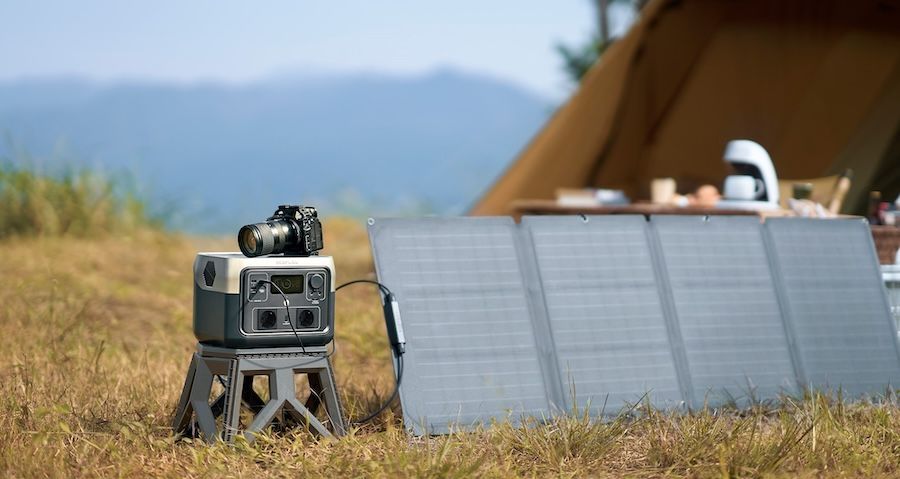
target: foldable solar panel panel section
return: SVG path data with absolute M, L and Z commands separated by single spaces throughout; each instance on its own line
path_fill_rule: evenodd
M 671 295 L 671 303 L 684 345 L 694 408 L 704 404 L 717 405 L 734 401 L 741 406 L 751 401 L 777 398 L 781 392 L 795 393 L 798 384 L 769 264 L 760 220 L 752 217 L 655 216 L 651 221 L 658 237 L 662 262 Z
M 590 407 L 592 414 L 614 414 L 627 405 L 640 401 L 646 394 L 655 405 L 668 408 L 683 403 L 657 284 L 647 232 L 647 222 L 643 216 L 540 216 L 523 218 L 522 224 L 530 236 L 544 297 L 558 368 L 568 405 L 577 405 L 579 410 Z
M 415 434 L 446 432 L 456 425 L 463 427 L 492 420 L 516 420 L 524 415 L 540 417 L 549 413 L 548 398 L 539 360 L 526 290 L 516 248 L 517 227 L 510 218 L 428 218 L 424 219 L 384 219 L 371 221 L 369 231 L 379 280 L 391 288 L 401 305 L 401 313 L 407 340 L 401 396 L 405 424 Z
M 819 389 L 829 388 L 840 389 L 849 397 L 883 393 L 888 385 L 900 386 L 900 355 L 896 339 L 896 328 L 891 318 L 868 225 L 862 220 L 769 219 L 765 225 L 785 309 L 785 317 L 794 330 L 799 361 L 809 386 Z

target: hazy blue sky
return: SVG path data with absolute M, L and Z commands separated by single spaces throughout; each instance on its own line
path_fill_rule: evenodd
M 311 1 L 295 0 L 243 1 L 191 1 L 159 0 L 143 2 L 105 0 L 27 0 L 0 2 L 0 80 L 39 76 L 71 75 L 103 80 L 142 79 L 186 82 L 205 81 L 244 82 L 271 75 L 308 71 L 369 70 L 390 73 L 416 73 L 445 65 L 507 79 L 554 98 L 564 95 L 568 86 L 553 46 L 558 42 L 579 43 L 594 30 L 595 12 L 590 0 L 485 0 Z

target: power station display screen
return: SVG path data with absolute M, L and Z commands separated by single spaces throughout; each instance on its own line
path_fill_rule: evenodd
M 272 275 L 271 280 L 284 294 L 302 294 L 304 291 L 304 275 Z M 271 293 L 278 294 L 277 289 L 273 288 Z

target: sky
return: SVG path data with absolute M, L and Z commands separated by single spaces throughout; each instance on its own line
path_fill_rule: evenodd
M 305 73 L 376 72 L 386 74 L 418 74 L 441 68 L 454 68 L 504 79 L 551 98 L 563 97 L 571 88 L 554 47 L 559 43 L 579 45 L 595 30 L 596 13 L 590 0 L 465 0 L 443 1 L 382 0 L 314 1 L 307 0 L 217 1 L 208 0 L 135 2 L 116 0 L 29 0 L 0 2 L 0 81 L 38 77 L 71 76 L 106 82 L 139 81 L 246 83 L 272 76 Z

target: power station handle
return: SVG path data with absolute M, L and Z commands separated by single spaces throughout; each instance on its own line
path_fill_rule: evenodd
M 385 295 L 383 308 L 387 331 L 390 343 L 398 356 L 402 355 L 405 351 L 405 338 L 402 326 L 399 304 L 392 293 Z

